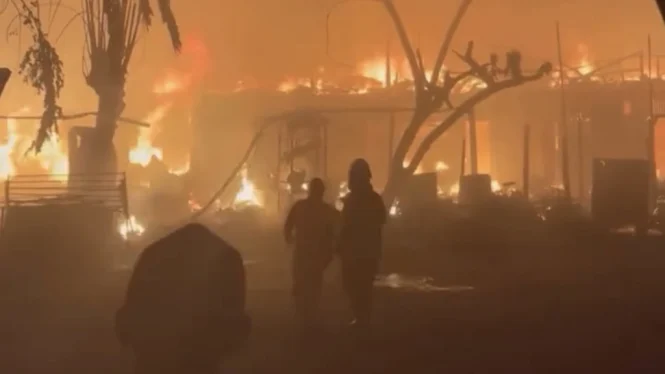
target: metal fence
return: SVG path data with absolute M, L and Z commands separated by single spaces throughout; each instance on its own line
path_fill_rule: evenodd
M 0 227 L 4 227 L 7 210 L 18 207 L 53 205 L 83 205 L 103 207 L 120 214 L 129 219 L 129 213 L 126 177 L 124 173 L 101 173 L 99 174 L 50 175 L 41 174 L 13 176 L 5 181 Z

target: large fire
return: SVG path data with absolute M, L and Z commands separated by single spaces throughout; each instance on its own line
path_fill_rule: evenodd
M 155 157 L 161 161 L 163 158 L 163 149 L 153 146 L 154 137 L 156 136 L 155 125 L 163 119 L 173 104 L 171 102 L 158 106 L 143 120 L 152 126 L 147 128 L 143 127 L 140 128 L 136 146 L 129 151 L 129 163 L 141 165 L 145 167 L 149 164 L 153 157 Z
M 47 173 L 51 179 L 56 180 L 66 181 L 69 170 L 68 158 L 59 137 L 57 133 L 51 132 L 42 147 L 40 153 L 36 153 L 32 151 L 28 152 L 37 130 L 39 126 L 39 122 L 35 122 L 33 126 L 26 126 L 26 131 L 20 131 L 19 120 L 11 118 L 6 121 L 6 135 L 4 143 L 0 144 L 0 179 L 5 180 L 20 173 L 22 169 L 26 170 L 35 164 L 40 166 L 41 171 L 31 170 L 32 173 L 38 172 Z M 10 117 L 14 116 L 18 117 L 33 114 L 29 107 L 24 107 L 10 114 Z

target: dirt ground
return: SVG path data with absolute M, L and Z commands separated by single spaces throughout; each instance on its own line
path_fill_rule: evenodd
M 442 254 L 428 259 L 430 267 L 440 269 L 440 274 L 420 274 L 433 276 L 437 285 L 451 288 L 432 292 L 395 288 L 377 288 L 373 333 L 367 340 L 354 339 L 345 328 L 348 312 L 338 285 L 337 268 L 331 267 L 324 297 L 325 338 L 315 342 L 302 342 L 295 333 L 289 290 L 288 250 L 278 245 L 269 250 L 252 248 L 244 250 L 249 280 L 248 306 L 254 326 L 249 343 L 225 362 L 223 373 L 601 373 L 665 373 L 665 240 L 640 241 L 620 239 L 597 245 L 569 242 L 565 248 L 531 247 L 512 252 L 486 251 Z M 40 284 L 40 292 L 18 291 L 18 284 L 9 284 L 5 276 L 0 311 L 0 373 L 96 373 L 130 373 L 131 356 L 116 343 L 112 328 L 113 314 L 120 302 L 128 270 L 117 269 L 96 282 L 63 290 L 50 289 L 48 284 Z M 407 261 L 391 259 L 388 253 L 385 271 L 391 272 Z

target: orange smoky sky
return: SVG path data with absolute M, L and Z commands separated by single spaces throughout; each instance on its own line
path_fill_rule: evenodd
M 223 79 L 237 79 L 248 75 L 260 81 L 274 81 L 282 79 L 284 75 L 302 75 L 311 73 L 319 66 L 342 70 L 348 65 L 355 65 L 364 59 L 384 53 L 387 40 L 396 38 L 385 12 L 379 4 L 366 1 L 352 1 L 335 9 L 330 18 L 330 57 L 326 53 L 326 15 L 336 0 L 197 0 L 202 6 L 192 7 L 191 2 L 173 1 L 184 33 L 191 31 L 202 35 L 213 56 L 215 72 Z M 598 0 L 474 0 L 456 36 L 454 45 L 461 50 L 468 40 L 474 40 L 479 54 L 517 48 L 535 65 L 538 61 L 556 58 L 555 22 L 560 21 L 565 60 L 579 60 L 580 44 L 586 45 L 590 56 L 597 59 L 611 59 L 646 48 L 647 35 L 652 34 L 655 52 L 665 52 L 665 28 L 653 0 L 615 0 L 610 2 Z M 432 59 L 459 0 L 395 0 L 412 39 L 423 51 L 425 59 Z M 455 65 L 453 57 L 448 64 Z
M 186 70 L 205 77 L 206 84 L 230 87 L 239 80 L 252 80 L 262 85 L 274 87 L 287 76 L 307 76 L 323 66 L 328 71 L 350 72 L 362 61 L 385 53 L 386 43 L 392 39 L 394 55 L 398 56 L 400 51 L 389 19 L 379 3 L 368 1 L 349 1 L 331 14 L 329 39 L 326 34 L 326 16 L 336 0 L 174 0 L 172 4 L 185 42 L 184 52 L 177 56 L 171 49 L 166 30 L 157 18 L 148 34 L 142 35 L 131 63 L 127 90 L 130 98 L 150 92 L 155 81 L 172 69 Z M 468 40 L 474 40 L 478 57 L 515 48 L 522 51 L 526 64 L 535 66 L 544 60 L 556 61 L 555 22 L 560 21 L 565 63 L 576 63 L 584 52 L 591 60 L 606 60 L 646 49 L 647 35 L 651 34 L 655 53 L 665 52 L 665 30 L 654 0 L 474 0 L 454 40 L 454 48 L 462 50 Z M 433 59 L 446 28 L 459 2 L 455 0 L 394 0 L 403 17 L 411 39 L 422 51 L 426 64 Z M 57 46 L 65 64 L 66 86 L 65 105 L 94 105 L 94 97 L 83 81 L 81 59 L 83 40 L 80 25 L 73 25 L 63 32 Z M 15 36 L 0 42 L 3 53 L 1 62 L 16 70 L 19 55 Z M 61 10 L 50 36 L 58 34 L 71 16 L 71 11 Z M 72 8 L 80 7 L 79 0 L 64 0 Z M 456 60 L 453 54 L 445 63 L 455 68 Z M 4 13 L 0 18 L 5 25 L 10 16 Z M 21 80 L 15 77 L 10 87 L 15 87 Z M 329 55 L 325 41 L 329 40 Z

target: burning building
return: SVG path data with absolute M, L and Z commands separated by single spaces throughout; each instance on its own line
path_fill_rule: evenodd
M 498 94 L 484 102 L 475 109 L 475 160 L 477 172 L 490 174 L 502 182 L 515 181 L 521 185 L 523 149 L 522 140 L 525 123 L 531 127 L 531 182 L 535 187 L 561 184 L 562 135 L 568 133 L 568 147 L 574 196 L 580 194 L 579 188 L 589 188 L 591 159 L 595 157 L 626 158 L 647 158 L 647 150 L 650 84 L 653 88 L 656 110 L 664 87 L 657 68 L 651 75 L 653 79 L 649 79 L 642 54 L 638 53 L 596 68 L 586 61 L 574 69 L 566 69 L 564 81 L 565 112 L 562 112 L 562 96 L 557 74 L 551 79 Z M 324 167 L 316 172 L 332 181 L 344 179 L 347 165 L 355 157 L 365 157 L 374 166 L 376 183 L 379 188 L 387 177 L 390 152 L 410 118 L 413 94 L 407 81 L 392 75 L 395 84 L 388 84 L 372 78 L 386 77 L 386 71 L 367 63 L 367 80 L 357 80 L 354 87 L 343 87 L 321 78 L 290 80 L 274 91 L 244 90 L 231 94 L 205 96 L 195 112 L 193 123 L 195 129 L 192 163 L 193 178 L 202 181 L 201 185 L 217 186 L 226 177 L 261 127 L 262 119 L 299 109 L 318 113 L 327 119 L 325 135 L 320 146 L 324 149 Z M 452 128 L 437 142 L 418 169 L 422 171 L 440 171 L 440 183 L 444 189 L 452 189 L 462 170 L 462 140 L 470 138 L 468 121 L 462 121 Z M 284 178 L 284 153 L 289 147 L 277 124 L 273 130 L 265 131 L 254 152 L 250 166 L 250 175 L 255 172 L 264 189 L 270 190 L 278 183 L 266 177 Z M 483 87 L 471 80 L 461 87 L 452 102 L 458 102 L 466 95 Z M 447 114 L 443 111 L 434 115 L 422 130 L 424 135 Z M 470 170 L 469 157 L 465 157 L 466 171 Z M 567 128 L 561 127 L 563 118 Z

